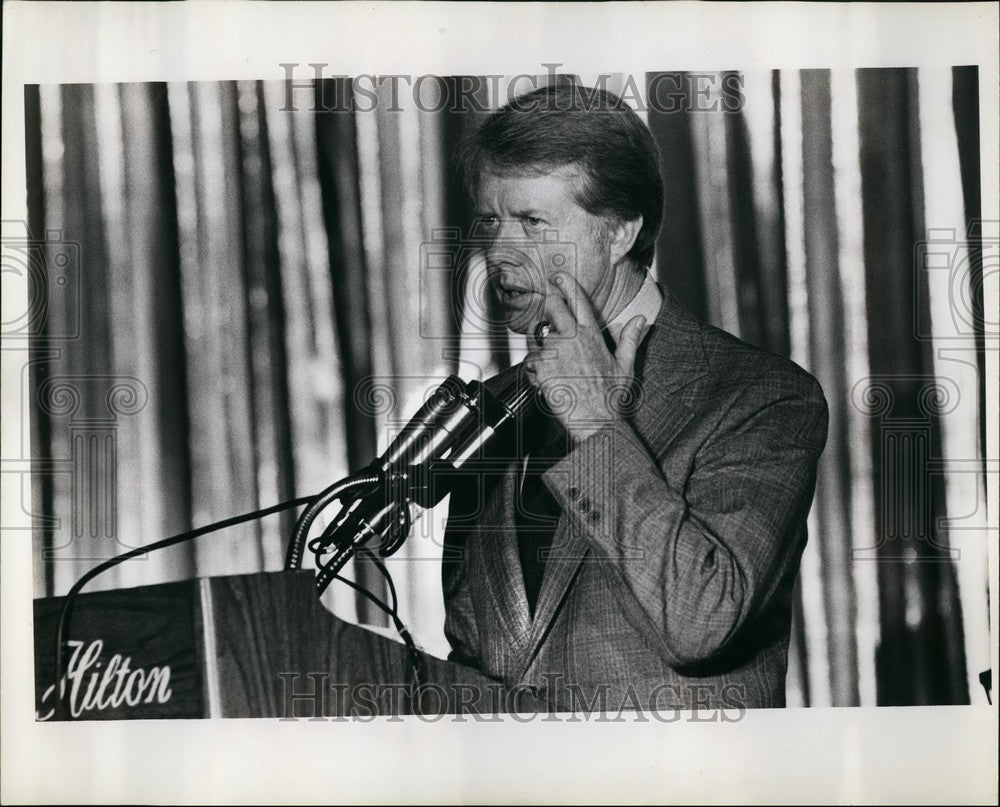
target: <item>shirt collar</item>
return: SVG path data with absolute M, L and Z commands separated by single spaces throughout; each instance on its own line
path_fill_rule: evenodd
M 606 326 L 606 330 L 617 345 L 620 338 L 621 333 L 627 323 L 636 316 L 643 316 L 646 320 L 646 328 L 650 327 L 657 319 L 663 302 L 663 296 L 651 273 L 647 270 L 644 282 L 634 297 Z

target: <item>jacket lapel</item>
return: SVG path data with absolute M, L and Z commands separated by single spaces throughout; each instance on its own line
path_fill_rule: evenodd
M 636 371 L 639 398 L 634 413 L 629 419 L 640 438 L 654 456 L 661 456 L 671 442 L 693 416 L 692 411 L 680 401 L 675 392 L 708 374 L 708 367 L 699 324 L 680 305 L 668 290 L 663 290 L 664 299 L 657 321 L 649 330 L 637 354 Z M 510 605 L 520 624 L 530 624 L 530 638 L 525 644 L 517 680 L 522 679 L 539 650 L 575 576 L 590 549 L 581 532 L 570 529 L 570 520 L 565 512 L 560 515 L 546 567 L 533 621 L 529 616 L 517 548 L 517 538 L 512 527 L 503 538 L 505 569 L 513 568 L 513 575 L 504 578 L 511 584 L 504 587 L 516 601 Z M 507 511 L 503 524 L 512 524 L 517 471 L 509 473 L 503 499 Z
M 659 315 L 637 354 L 636 368 L 639 400 L 632 421 L 637 433 L 654 456 L 660 456 L 694 415 L 675 393 L 708 374 L 709 366 L 703 343 L 700 325 L 683 308 L 669 290 L 665 290 L 663 304 Z
M 547 634 L 572 581 L 589 550 L 589 546 L 581 534 L 571 529 L 568 517 L 563 513 L 559 518 L 551 550 L 548 555 L 530 634 L 518 672 L 518 680 L 522 679 L 541 646 Z
M 518 462 L 511 462 L 501 480 L 494 488 L 485 507 L 479 544 L 482 548 L 483 569 L 482 582 L 492 601 L 501 628 L 506 635 L 516 658 L 527 649 L 531 622 L 518 551 L 514 512 Z

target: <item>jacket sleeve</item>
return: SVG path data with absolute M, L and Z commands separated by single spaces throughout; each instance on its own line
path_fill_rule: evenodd
M 672 486 L 630 425 L 621 420 L 582 441 L 544 476 L 546 483 L 587 541 L 619 596 L 631 622 L 672 667 L 696 666 L 719 654 L 769 604 L 784 577 L 796 567 L 802 550 L 800 542 L 815 487 L 817 462 L 826 441 L 828 412 L 820 387 L 809 375 L 783 373 L 779 376 L 761 378 L 744 390 L 699 451 L 683 488 Z

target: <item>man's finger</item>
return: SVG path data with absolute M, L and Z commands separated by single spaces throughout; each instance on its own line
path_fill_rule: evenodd
M 555 333 L 566 335 L 572 335 L 576 330 L 577 319 L 561 293 L 546 293 L 543 310 L 546 319 Z
M 599 329 L 604 326 L 599 320 L 599 315 L 591 299 L 572 274 L 568 272 L 559 272 L 552 280 L 570 312 L 574 315 L 576 321 L 585 326 Z
M 615 359 L 623 373 L 630 376 L 633 374 L 636 354 L 646 323 L 646 318 L 642 316 L 635 316 L 623 328 L 615 353 Z

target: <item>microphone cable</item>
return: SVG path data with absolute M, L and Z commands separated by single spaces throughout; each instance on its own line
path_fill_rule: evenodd
M 286 552 L 285 570 L 295 570 L 300 568 L 306 539 L 311 526 L 323 510 L 334 501 L 338 500 L 348 491 L 354 488 L 374 485 L 382 479 L 381 474 L 362 472 L 333 484 L 320 493 L 304 500 L 308 505 L 298 519 Z
M 410 677 L 409 683 L 413 691 L 419 690 L 421 686 L 420 663 L 420 655 L 412 636 L 402 621 L 398 613 L 399 603 L 398 595 L 392 577 L 383 561 L 370 549 L 363 547 L 359 550 L 366 558 L 372 562 L 384 578 L 390 593 L 391 606 L 387 606 L 384 602 L 369 591 L 355 582 L 338 574 L 334 579 L 347 584 L 355 590 L 365 596 L 387 614 L 392 621 L 396 630 L 406 647 Z
M 335 580 L 346 584 L 380 608 L 389 617 L 406 648 L 409 666 L 410 684 L 413 691 L 419 690 L 421 683 L 419 652 L 412 637 L 399 615 L 399 598 L 391 575 L 382 559 L 368 547 L 361 545 L 348 551 L 340 550 L 338 559 L 324 565 L 321 558 L 332 542 L 332 535 L 342 526 L 335 516 L 317 538 L 313 538 L 307 545 L 310 551 L 314 554 L 317 566 L 317 588 L 320 593 L 326 588 L 326 583 Z M 355 552 L 363 555 L 373 563 L 386 582 L 390 595 L 391 606 L 386 604 L 365 588 L 338 573 Z M 289 548 L 288 558 L 301 557 L 303 545 L 312 525 L 320 515 L 323 509 L 339 498 L 347 488 L 343 483 L 338 483 L 314 498 L 312 504 L 304 511 L 295 528 Z M 377 474 L 357 476 L 349 480 L 352 486 L 365 486 L 375 484 L 381 477 Z M 408 534 L 412 526 L 409 508 L 404 505 L 400 508 L 403 519 L 402 531 Z M 298 564 L 286 565 L 286 569 L 298 568 Z

